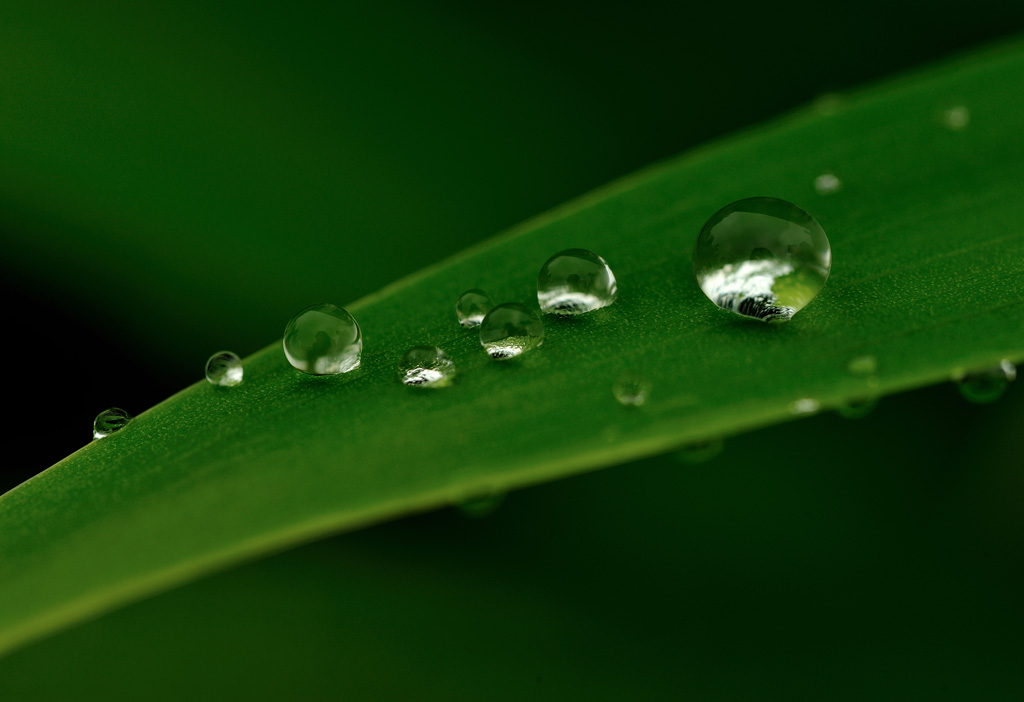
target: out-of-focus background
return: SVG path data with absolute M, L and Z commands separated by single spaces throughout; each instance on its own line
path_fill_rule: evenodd
M 644 0 L 604 9 L 589 3 L 378 2 L 362 7 L 316 3 L 54 2 L 10 3 L 0 11 L 0 279 L 5 300 L 8 440 L 18 447 L 0 470 L 0 489 L 7 489 L 87 443 L 94 414 L 112 405 L 138 413 L 199 378 L 207 355 L 224 348 L 246 355 L 278 339 L 289 315 L 313 301 L 347 302 L 634 169 L 830 96 L 1024 31 L 1024 4 L 936 2 L 910 10 L 879 1 L 763 7 Z M 667 456 L 518 493 L 486 520 L 440 512 L 316 544 L 197 583 L 28 648 L 0 663 L 0 697 L 15 699 L 221 698 L 490 699 L 558 698 L 817 699 L 1021 699 L 1020 655 L 1024 468 L 1018 430 L 1024 406 L 1014 392 L 987 408 L 968 405 L 947 387 L 885 400 L 872 416 L 853 422 L 828 415 L 730 441 L 720 456 L 695 466 Z

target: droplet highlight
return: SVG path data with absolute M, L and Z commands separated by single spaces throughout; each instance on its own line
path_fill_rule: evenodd
M 93 439 L 101 439 L 125 427 L 132 419 L 132 415 L 120 408 L 110 408 L 100 413 L 94 420 L 93 435 Z
M 802 398 L 790 403 L 789 408 L 790 413 L 796 415 L 807 415 L 817 413 L 820 409 L 820 401 L 810 398 Z
M 583 314 L 611 305 L 617 297 L 617 283 L 611 268 L 601 256 L 584 249 L 567 249 L 554 254 L 542 267 L 538 276 L 538 302 L 542 313 L 566 316 Z
M 352 371 L 360 365 L 362 342 L 360 327 L 354 318 L 344 309 L 331 304 L 324 303 L 311 306 L 296 313 L 286 326 L 283 340 L 284 352 L 290 364 L 299 371 L 312 375 L 335 375 Z
M 983 404 L 994 402 L 1004 394 L 1008 387 L 1016 378 L 1017 371 L 1015 365 L 1008 360 L 1004 359 L 996 366 L 989 369 L 967 373 L 957 373 L 955 378 L 961 395 L 966 399 L 974 403 Z
M 430 346 L 416 346 L 405 352 L 400 360 L 398 369 L 401 382 L 408 386 L 427 388 L 437 388 L 446 387 L 452 384 L 456 376 L 456 369 L 452 360 L 444 350 L 438 347 Z
M 638 407 L 644 404 L 648 399 L 652 385 L 645 377 L 635 372 L 627 371 L 617 377 L 612 386 L 612 392 L 616 400 L 622 405 L 632 407 Z
M 970 121 L 970 112 L 964 105 L 958 105 L 947 109 L 943 113 L 942 120 L 944 125 L 951 131 L 960 131 L 966 128 Z
M 704 294 L 719 307 L 743 316 L 767 322 L 786 322 L 806 306 L 824 288 L 831 266 L 831 249 L 826 235 L 816 220 L 796 205 L 775 198 L 757 197 L 734 202 L 715 213 L 702 228 L 693 250 L 693 271 Z
M 518 303 L 504 303 L 493 308 L 485 317 L 480 326 L 480 343 L 493 360 L 508 360 L 517 357 L 542 345 L 544 337 L 543 323 L 537 313 Z
M 469 328 L 479 326 L 486 315 L 494 306 L 493 300 L 488 293 L 480 289 L 472 289 L 463 293 L 456 302 L 456 315 L 461 326 Z
M 237 355 L 229 351 L 222 351 L 212 355 L 208 360 L 205 367 L 205 377 L 212 385 L 227 387 L 235 386 L 241 383 L 243 379 L 243 368 L 241 360 Z
M 816 192 L 821 195 L 829 195 L 838 192 L 842 187 L 842 183 L 836 175 L 831 173 L 825 173 L 816 177 L 814 184 Z

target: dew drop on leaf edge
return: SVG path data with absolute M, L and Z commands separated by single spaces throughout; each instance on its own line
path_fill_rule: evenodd
M 960 394 L 968 401 L 979 404 L 987 404 L 995 401 L 1003 395 L 1009 386 L 1016 378 L 1016 366 L 1008 360 L 1004 359 L 997 365 L 988 369 L 966 373 L 958 373 L 955 378 Z
M 358 323 L 345 309 L 325 302 L 305 308 L 294 315 L 286 326 L 283 341 L 284 352 L 290 364 L 299 371 L 312 375 L 336 375 L 354 370 L 360 365 L 362 346 L 361 332 Z
M 221 351 L 212 355 L 207 361 L 205 368 L 205 377 L 212 385 L 230 387 L 240 384 L 243 379 L 243 368 L 241 360 L 237 355 L 229 351 Z
M 132 415 L 120 408 L 110 408 L 100 413 L 94 420 L 93 435 L 93 439 L 101 439 L 124 428 L 132 419 Z

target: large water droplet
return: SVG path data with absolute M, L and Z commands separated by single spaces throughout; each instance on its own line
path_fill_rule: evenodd
M 348 372 L 357 368 L 360 363 L 362 344 L 360 328 L 354 318 L 344 309 L 331 304 L 324 303 L 311 306 L 295 314 L 286 326 L 283 342 L 285 355 L 293 367 L 302 372 L 313 375 L 334 375 Z
M 839 178 L 835 175 L 831 173 L 825 173 L 818 176 L 814 182 L 814 187 L 818 194 L 823 195 L 829 195 L 837 192 L 842 189 L 842 184 Z
M 702 291 L 718 306 L 741 315 L 769 322 L 786 322 L 813 299 L 824 286 L 831 267 L 831 251 L 827 237 L 817 221 L 797 206 L 775 198 L 757 197 L 734 202 L 715 213 L 702 228 L 693 251 L 693 269 Z
M 544 327 L 538 314 L 518 303 L 504 303 L 493 308 L 482 321 L 479 334 L 481 343 L 492 359 L 505 360 L 514 358 L 543 344 Z
M 969 109 L 962 105 L 957 105 L 943 111 L 943 122 L 946 127 L 953 131 L 959 131 L 964 129 L 968 126 L 970 119 Z
M 220 386 L 235 386 L 241 383 L 243 379 L 243 368 L 241 360 L 237 355 L 229 351 L 222 351 L 212 355 L 206 363 L 205 372 L 206 379 L 212 384 Z
M 619 403 L 626 406 L 641 406 L 647 401 L 652 385 L 644 376 L 632 371 L 627 371 L 618 376 L 612 387 L 613 394 Z
M 494 306 L 493 300 L 488 293 L 479 289 L 472 289 L 463 293 L 456 302 L 456 312 L 459 323 L 464 327 L 474 327 L 479 326 L 485 316 Z
M 455 380 L 456 370 L 454 363 L 445 351 L 440 348 L 432 346 L 418 346 L 410 349 L 401 357 L 398 370 L 401 382 L 409 386 L 438 388 L 448 386 Z
M 614 274 L 603 258 L 593 252 L 582 249 L 568 249 L 555 254 L 544 264 L 538 276 L 538 299 L 541 312 L 565 316 L 582 314 L 611 305 L 617 297 L 617 286 Z
M 974 403 L 983 404 L 993 402 L 1003 395 L 1007 388 L 1016 378 L 1016 367 L 1008 360 L 1004 359 L 994 368 L 964 374 L 959 372 L 956 377 L 959 390 L 963 397 Z
M 93 439 L 101 439 L 121 429 L 131 421 L 132 417 L 127 411 L 119 408 L 110 408 L 102 412 L 95 418 L 93 432 Z

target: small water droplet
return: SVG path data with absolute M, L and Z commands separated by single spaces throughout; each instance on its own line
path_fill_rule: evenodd
M 814 186 L 819 195 L 828 195 L 838 192 L 842 187 L 842 183 L 838 177 L 831 173 L 825 173 L 818 176 L 814 182 Z
M 469 500 L 462 502 L 457 505 L 457 509 L 465 516 L 473 518 L 479 518 L 487 516 L 496 511 L 504 501 L 506 497 L 506 493 L 496 493 L 488 496 Z
M 943 111 L 943 122 L 946 127 L 953 131 L 959 131 L 964 129 L 968 126 L 970 119 L 970 114 L 968 109 L 962 105 L 957 105 Z
M 283 342 L 285 355 L 292 366 L 301 372 L 313 375 L 335 375 L 352 371 L 360 365 L 362 346 L 361 331 L 355 319 L 344 309 L 331 304 L 324 303 L 308 307 L 295 314 L 286 326 Z
M 875 356 L 869 355 L 865 355 L 852 358 L 847 365 L 847 369 L 851 374 L 864 377 L 873 376 L 878 372 L 878 362 Z
M 1000 398 L 1016 377 L 1016 367 L 1008 360 L 1004 359 L 995 367 L 981 371 L 966 373 L 959 372 L 954 375 L 961 395 L 969 401 L 980 404 L 990 403 Z
M 402 383 L 409 386 L 437 388 L 449 386 L 455 380 L 456 370 L 454 363 L 445 351 L 440 348 L 432 346 L 418 346 L 410 349 L 402 356 L 398 367 L 400 379 Z
M 641 375 L 632 371 L 628 371 L 621 374 L 613 383 L 612 392 L 618 402 L 625 406 L 642 406 L 648 398 L 651 388 L 651 383 Z
M 555 254 L 543 265 L 538 276 L 538 300 L 542 313 L 565 316 L 583 314 L 611 305 L 617 297 L 617 283 L 612 270 L 601 256 L 585 249 L 568 249 Z
M 132 417 L 127 411 L 119 408 L 110 408 L 102 412 L 95 418 L 93 432 L 93 439 L 101 439 L 121 429 L 131 421 Z
M 820 404 L 817 400 L 810 398 L 803 398 L 792 402 L 789 406 L 789 411 L 795 415 L 803 415 L 812 414 L 818 412 L 820 408 Z
M 718 456 L 724 450 L 724 439 L 718 438 L 691 444 L 681 449 L 673 455 L 674 460 L 681 463 L 688 464 L 698 464 L 706 462 Z
M 693 271 L 704 294 L 722 309 L 767 322 L 786 322 L 810 302 L 825 285 L 831 267 L 831 251 L 827 237 L 817 221 L 797 206 L 775 198 L 757 197 L 734 202 L 715 213 L 702 228 L 693 251 Z
M 243 379 L 243 368 L 241 360 L 237 355 L 229 351 L 222 351 L 212 355 L 207 361 L 205 369 L 205 377 L 211 384 L 228 387 L 235 386 L 241 383 Z
M 868 415 L 878 406 L 878 400 L 874 398 L 864 398 L 847 401 L 836 408 L 836 413 L 845 418 L 850 419 L 858 419 Z
M 480 326 L 480 342 L 493 360 L 506 360 L 514 358 L 542 345 L 544 337 L 543 323 L 537 313 L 518 303 L 503 303 L 493 308 L 485 317 Z
M 486 315 L 494 306 L 494 302 L 488 293 L 480 289 L 472 289 L 463 293 L 456 302 L 456 312 L 459 323 L 464 327 L 474 327 L 479 326 Z

